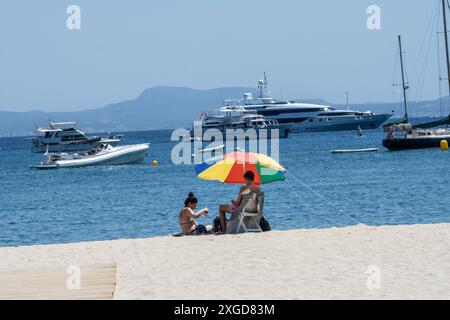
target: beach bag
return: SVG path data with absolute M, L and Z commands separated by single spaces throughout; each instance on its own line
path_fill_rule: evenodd
M 204 235 L 208 233 L 206 226 L 200 224 L 200 226 L 199 224 L 191 234 L 192 235 Z
M 220 232 L 221 230 L 221 225 L 219 216 L 216 216 L 213 221 L 213 229 L 214 233 Z
M 271 227 L 269 222 L 263 217 L 265 216 L 261 217 L 260 223 L 260 227 L 263 232 L 271 231 Z

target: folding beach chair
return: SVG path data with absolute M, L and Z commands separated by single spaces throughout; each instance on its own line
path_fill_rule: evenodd
M 258 193 L 252 193 L 248 199 L 241 212 L 239 215 L 239 223 L 235 233 L 240 233 L 241 229 L 245 232 L 262 232 L 262 229 L 260 227 L 260 221 L 263 214 L 264 192 Z

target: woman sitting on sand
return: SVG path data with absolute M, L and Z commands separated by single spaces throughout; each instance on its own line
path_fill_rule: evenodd
M 255 184 L 254 181 L 255 176 L 252 171 L 248 171 L 244 173 L 244 177 L 245 185 L 240 188 L 237 200 L 231 200 L 231 203 L 229 205 L 223 204 L 219 206 L 219 215 L 221 227 L 221 231 L 225 234 L 227 221 L 226 218 L 226 213 L 232 214 L 236 208 L 238 208 L 241 203 L 244 191 L 249 190 L 256 193 L 260 193 L 260 187 Z
M 196 208 L 198 201 L 192 192 L 190 192 L 187 198 L 184 203 L 184 207 L 180 210 L 179 215 L 179 221 L 181 230 L 183 234 L 188 235 L 204 234 L 207 230 L 205 226 L 200 224 L 195 223 L 195 219 L 196 219 L 207 214 L 209 210 L 205 208 L 197 212 L 193 212 Z

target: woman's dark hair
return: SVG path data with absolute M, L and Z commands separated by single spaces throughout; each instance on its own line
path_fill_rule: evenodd
M 188 196 L 184 202 L 184 205 L 187 206 L 190 204 L 197 203 L 198 203 L 198 201 L 196 197 L 194 196 L 193 192 L 189 192 Z
M 245 171 L 244 178 L 249 180 L 251 181 L 254 181 L 255 176 L 253 172 L 251 171 L 247 171 L 246 173 Z

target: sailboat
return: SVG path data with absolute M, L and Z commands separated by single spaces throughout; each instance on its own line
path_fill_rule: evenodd
M 448 144 L 450 141 L 450 130 L 447 130 L 447 127 L 450 123 L 450 115 L 442 119 L 435 121 L 417 125 L 413 125 L 409 122 L 406 93 L 409 87 L 405 82 L 403 61 L 403 57 L 401 40 L 401 36 L 398 36 L 399 42 L 403 92 L 405 116 L 400 121 L 386 125 L 385 128 L 387 135 L 383 142 L 383 146 L 392 151 L 411 149 L 430 148 L 439 148 L 442 140 L 446 140 Z M 445 40 L 446 56 L 448 78 L 449 94 L 450 92 L 450 63 L 448 41 L 448 37 L 445 0 L 442 0 L 443 19 Z M 428 130 L 428 129 L 446 125 L 445 129 Z

